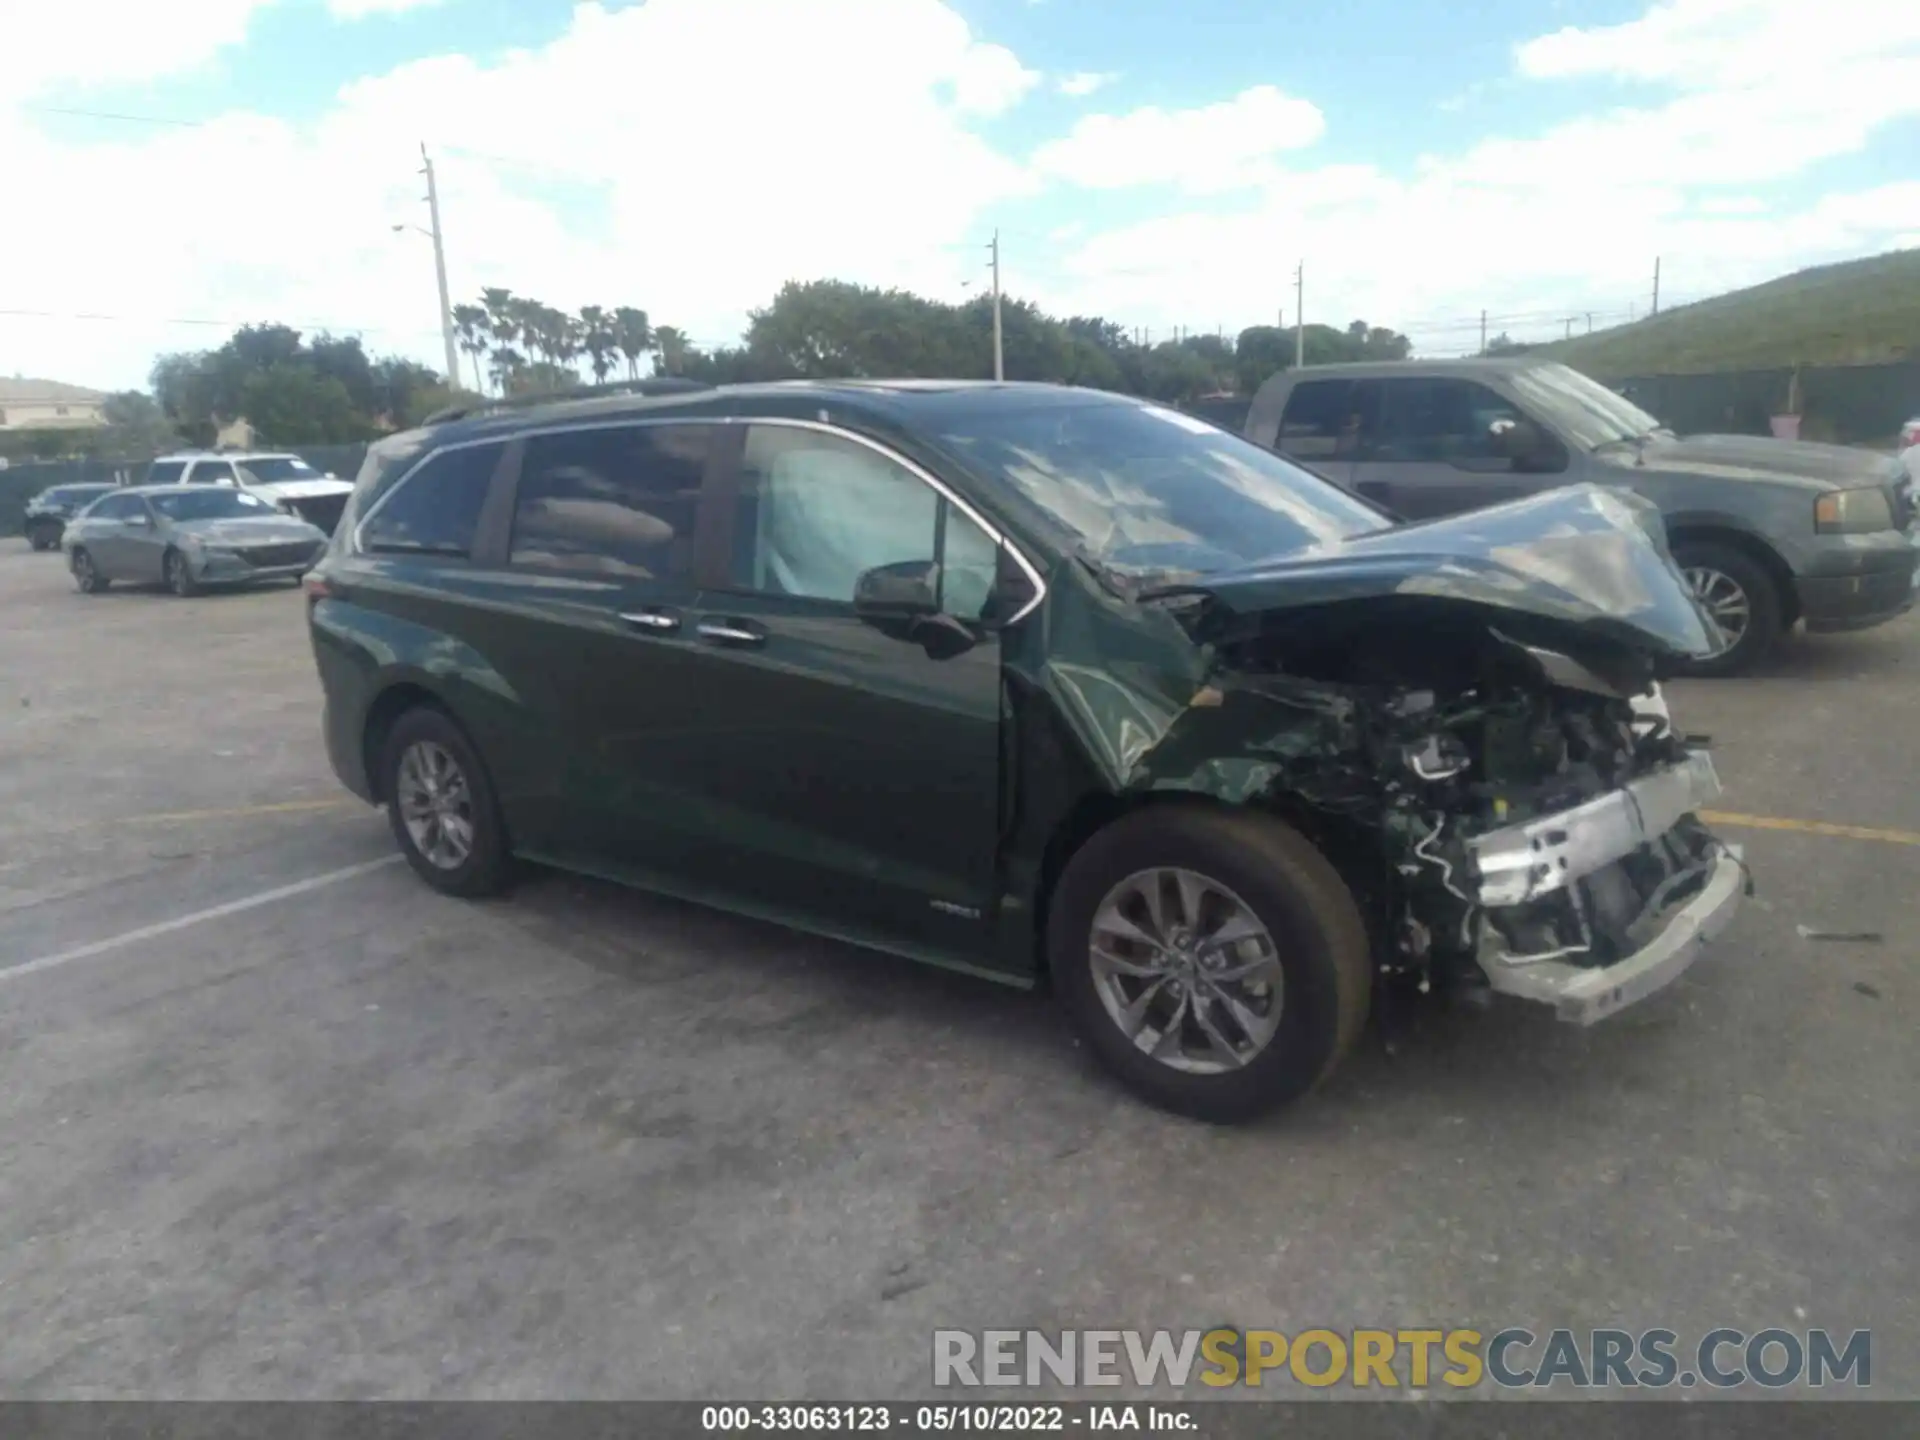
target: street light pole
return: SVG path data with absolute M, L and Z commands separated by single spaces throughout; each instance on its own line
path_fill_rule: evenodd
M 442 232 L 434 168 L 423 141 L 421 147 L 423 170 L 427 184 L 426 200 L 429 205 L 431 233 L 436 268 L 441 325 L 444 343 L 449 388 L 457 388 L 459 384 L 458 350 L 452 317 Z
M 999 234 L 996 227 L 991 244 L 992 259 L 993 346 L 994 350 L 994 380 L 999 381 L 1004 380 L 1002 331 Z

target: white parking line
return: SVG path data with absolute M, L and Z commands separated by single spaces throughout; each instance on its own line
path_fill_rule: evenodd
M 395 854 L 335 870 L 101 940 L 0 970 L 0 984 L 139 942 L 323 888 L 370 872 L 402 860 L 402 856 Z

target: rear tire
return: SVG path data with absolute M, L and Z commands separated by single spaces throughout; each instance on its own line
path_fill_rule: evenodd
M 398 717 L 385 739 L 379 771 L 380 795 L 385 799 L 389 822 L 399 848 L 417 874 L 437 891 L 462 898 L 477 898 L 500 892 L 509 878 L 512 859 L 488 770 L 460 727 L 443 710 L 420 705 Z
M 35 526 L 28 533 L 29 544 L 34 552 L 44 552 L 57 548 L 58 536 L 46 526 Z
M 91 555 L 82 547 L 77 547 L 70 553 L 69 566 L 77 587 L 82 593 L 91 595 L 102 593 L 110 587 L 110 581 L 99 572 Z
M 1373 968 L 1365 924 L 1349 890 L 1326 858 L 1302 834 L 1267 814 L 1166 804 L 1134 813 L 1095 835 L 1069 861 L 1052 896 L 1046 942 L 1055 989 L 1089 1046 L 1135 1093 L 1168 1110 L 1218 1124 L 1242 1121 L 1301 1097 L 1327 1077 L 1361 1034 L 1369 1010 Z M 1132 915 L 1149 931 L 1154 894 L 1162 919 L 1189 908 L 1196 912 L 1167 927 L 1170 947 L 1127 938 Z M 1142 1002 L 1159 962 L 1174 966 L 1168 989 Z M 1223 996 L 1236 975 L 1272 976 L 1236 990 L 1237 1005 Z M 1232 934 L 1245 936 L 1225 949 L 1207 942 Z M 1136 1008 L 1143 1017 L 1130 1035 L 1124 1019 Z
M 1726 620 L 1730 629 L 1737 618 L 1744 621 L 1726 648 L 1706 659 L 1683 662 L 1680 673 L 1703 677 L 1726 677 L 1746 673 L 1773 649 L 1783 633 L 1786 602 L 1775 579 L 1762 564 L 1737 546 L 1709 540 L 1683 541 L 1673 546 L 1674 558 L 1702 602 Z

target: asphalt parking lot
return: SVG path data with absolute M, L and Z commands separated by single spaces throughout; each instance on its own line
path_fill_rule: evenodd
M 0 1393 L 12 1397 L 893 1397 L 926 1393 L 934 1328 L 1444 1326 L 1873 1329 L 1873 1394 L 1920 1397 L 1920 969 L 1920 797 L 1911 781 L 1920 688 L 1920 617 L 1863 635 L 1795 640 L 1760 679 L 1674 686 L 1677 721 L 1710 735 L 1759 890 L 1724 941 L 1675 988 L 1589 1032 L 1520 1006 L 1422 1013 L 1389 1045 L 1376 1033 L 1319 1096 L 1255 1128 L 1214 1130 L 1149 1111 L 1097 1072 L 1042 1000 L 593 883 L 534 874 L 509 899 L 471 906 L 434 896 L 397 862 L 382 817 L 342 797 L 324 761 L 301 599 L 292 588 L 180 601 L 152 591 L 77 595 L 59 562 L 0 541 Z M 1796 927 L 1878 933 L 1879 942 L 1804 939 Z

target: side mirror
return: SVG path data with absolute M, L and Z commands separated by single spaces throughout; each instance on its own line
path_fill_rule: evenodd
M 951 659 L 978 644 L 976 634 L 958 619 L 941 612 L 937 597 L 941 570 L 937 562 L 924 560 L 902 562 L 871 568 L 857 577 L 853 603 L 856 616 L 889 638 L 919 644 L 931 660 Z
M 939 614 L 937 595 L 939 565 L 931 560 L 901 562 L 875 567 L 860 574 L 856 580 L 853 602 L 855 615 L 870 622 L 909 622 Z

